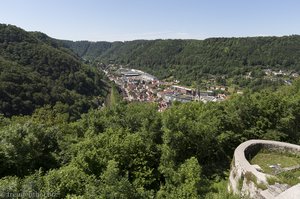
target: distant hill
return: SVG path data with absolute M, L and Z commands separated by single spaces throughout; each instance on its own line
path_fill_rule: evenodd
M 93 59 L 104 53 L 106 51 L 112 47 L 112 43 L 108 42 L 98 42 L 80 41 L 75 42 L 71 41 L 63 40 L 62 43 L 67 48 L 72 49 L 75 53 L 81 57 L 88 59 Z
M 0 78 L 0 113 L 6 116 L 10 116 L 18 114 L 30 114 L 37 108 L 47 104 L 54 105 L 58 102 L 64 104 L 71 115 L 75 116 L 82 112 L 86 112 L 89 108 L 97 105 L 106 94 L 106 86 L 102 80 L 102 74 L 90 67 L 82 64 L 80 57 L 74 54 L 71 50 L 64 48 L 61 42 L 51 38 L 42 33 L 36 32 L 27 32 L 17 27 L 10 25 L 0 24 L 0 69 L 1 73 Z
M 75 42 L 65 41 L 64 44 L 80 56 L 87 59 L 98 60 L 108 63 L 109 60 L 113 60 L 117 63 L 125 64 L 129 64 L 134 67 L 143 69 L 161 77 L 170 76 L 172 75 L 178 78 L 191 80 L 195 80 L 197 75 L 208 74 L 224 74 L 231 75 L 244 73 L 249 67 L 258 66 L 273 68 L 283 68 L 300 71 L 300 36 L 294 35 L 295 36 L 273 37 L 257 37 L 235 38 L 213 38 L 202 40 L 141 40 L 125 42 L 114 42 L 110 43 L 104 42 L 91 42 L 83 41 Z

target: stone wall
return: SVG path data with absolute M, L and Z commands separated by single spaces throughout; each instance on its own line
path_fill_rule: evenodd
M 276 197 L 272 197 L 272 193 L 270 197 L 264 196 L 261 194 L 266 189 L 268 189 L 267 177 L 270 177 L 270 175 L 260 172 L 252 165 L 248 161 L 258 153 L 260 149 L 265 148 L 271 150 L 275 150 L 292 153 L 300 153 L 300 146 L 287 143 L 274 141 L 264 140 L 250 140 L 241 144 L 236 148 L 232 162 L 230 172 L 228 189 L 232 192 L 241 196 L 242 197 L 247 195 L 251 198 L 278 198 L 281 194 Z M 287 195 L 291 191 L 287 190 Z M 300 198 L 299 194 L 296 198 Z

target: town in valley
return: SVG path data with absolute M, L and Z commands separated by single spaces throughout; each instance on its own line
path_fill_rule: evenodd
M 224 86 L 218 86 L 210 87 L 210 90 L 203 90 L 181 86 L 179 81 L 177 80 L 170 82 L 160 80 L 156 77 L 150 74 L 140 70 L 130 68 L 126 68 L 121 65 L 110 64 L 103 70 L 107 77 L 119 87 L 122 96 L 125 101 L 134 102 L 132 101 L 145 102 L 155 102 L 159 104 L 159 111 L 162 111 L 169 107 L 175 101 L 184 103 L 194 101 L 201 101 L 205 103 L 210 102 L 216 102 L 225 100 L 227 97 L 226 92 L 228 88 Z
M 104 72 L 110 81 L 117 85 L 122 96 L 123 100 L 130 102 L 154 102 L 158 103 L 159 111 L 162 111 L 168 108 L 172 103 L 177 102 L 185 103 L 195 101 L 200 101 L 205 103 L 210 102 L 220 102 L 226 100 L 233 94 L 243 94 L 242 89 L 231 90 L 230 86 L 218 85 L 216 82 L 216 78 L 211 78 L 204 87 L 196 86 L 197 88 L 180 85 L 180 81 L 176 80 L 171 81 L 161 80 L 154 76 L 144 71 L 117 64 L 111 64 L 105 65 L 101 63 L 99 68 Z M 265 69 L 261 71 L 266 79 L 272 81 L 280 81 L 287 85 L 291 85 L 292 81 L 300 75 L 295 72 L 289 72 L 281 70 L 275 70 Z M 250 80 L 254 78 L 251 71 L 242 78 Z

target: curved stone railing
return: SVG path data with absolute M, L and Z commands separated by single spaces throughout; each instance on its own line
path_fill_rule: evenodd
M 267 180 L 268 174 L 263 173 L 257 170 L 254 165 L 251 165 L 248 160 L 255 156 L 259 150 L 264 148 L 272 150 L 285 151 L 291 153 L 300 153 L 300 146 L 292 144 L 281 142 L 265 140 L 249 140 L 239 145 L 235 150 L 230 172 L 229 183 L 229 190 L 236 194 L 247 195 L 251 197 L 256 197 L 262 191 L 262 187 L 266 187 L 268 185 Z M 247 179 L 244 178 L 250 178 L 251 182 Z

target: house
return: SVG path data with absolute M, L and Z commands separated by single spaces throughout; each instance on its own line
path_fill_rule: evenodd
M 183 94 L 192 95 L 196 92 L 192 89 L 185 87 L 181 86 L 173 85 L 172 88 L 177 91 Z
M 211 90 L 215 90 L 218 89 L 214 86 L 210 86 L 209 89 Z
M 289 80 L 284 80 L 284 83 L 288 85 L 292 85 L 292 82 Z
M 216 102 L 217 100 L 215 97 L 211 96 L 200 96 L 200 101 L 205 102 L 203 103 L 212 102 Z
M 220 87 L 220 90 L 225 91 L 228 89 L 225 87 Z
M 206 91 L 198 91 L 200 92 L 196 95 L 199 96 L 214 96 L 214 92 L 210 90 Z
M 141 75 L 141 78 L 146 81 L 153 81 L 158 79 L 156 77 L 146 73 L 145 73 Z
M 167 102 L 172 102 L 177 101 L 185 103 L 187 102 L 191 102 L 193 99 L 193 97 L 188 95 L 176 94 L 167 94 L 163 96 L 164 101 Z

